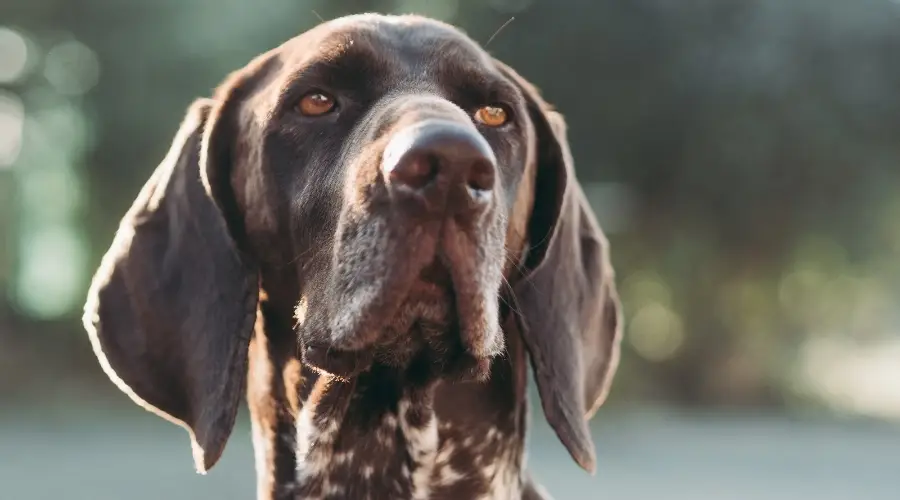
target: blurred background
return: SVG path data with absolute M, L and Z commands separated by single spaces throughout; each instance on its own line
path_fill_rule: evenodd
M 422 13 L 454 23 L 483 43 L 513 16 L 488 49 L 538 85 L 567 118 L 578 173 L 610 238 L 627 320 L 624 355 L 610 402 L 592 422 L 599 455 L 598 474 L 591 478 L 577 468 L 534 410 L 529 459 L 535 474 L 557 498 L 778 499 L 896 499 L 900 485 L 900 2 L 889 0 L 168 0 L 4 0 L 0 5 L 0 499 L 253 498 L 254 484 L 249 428 L 244 412 L 221 463 L 204 478 L 193 473 L 186 433 L 131 404 L 101 373 L 79 321 L 86 286 L 123 213 L 167 149 L 188 104 L 257 54 L 318 23 L 314 10 L 325 19 L 365 11 Z

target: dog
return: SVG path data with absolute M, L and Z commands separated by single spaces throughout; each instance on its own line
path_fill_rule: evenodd
M 530 83 L 453 26 L 423 17 L 361 14 L 325 22 L 257 58 L 225 79 L 212 96 L 192 102 L 167 154 L 123 218 L 89 290 L 83 321 L 97 358 L 108 377 L 137 404 L 188 430 L 197 472 L 204 473 L 220 459 L 244 396 L 250 409 L 259 499 L 526 499 L 550 497 L 526 472 L 527 368 L 529 357 L 546 418 L 575 461 L 593 474 L 596 456 L 587 422 L 605 399 L 618 364 L 622 316 L 607 241 L 575 176 L 564 120 Z

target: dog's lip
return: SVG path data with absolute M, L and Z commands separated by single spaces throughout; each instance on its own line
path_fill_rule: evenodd
M 452 278 L 451 273 L 447 266 L 439 259 L 435 258 L 432 262 L 424 267 L 419 274 L 419 280 L 424 283 L 430 284 L 442 287 L 448 287 L 452 285 Z
M 423 298 L 432 297 L 449 297 L 453 292 L 453 281 L 451 271 L 441 259 L 436 256 L 433 261 L 424 267 L 420 272 L 417 278 L 413 282 L 407 293 L 407 300 L 419 297 Z
M 303 362 L 316 370 L 328 373 L 341 379 L 347 379 L 367 370 L 372 362 L 372 353 L 367 350 L 350 351 L 337 349 L 331 346 L 323 345 L 307 345 L 302 352 Z
M 434 233 L 418 234 L 418 238 L 429 238 L 432 242 L 426 246 L 410 240 L 412 253 L 395 256 L 382 264 L 394 267 L 391 271 L 400 274 L 387 280 L 393 286 L 367 287 L 367 283 L 357 283 L 359 287 L 342 290 L 343 295 L 332 301 L 331 320 L 331 348 L 340 351 L 361 351 L 376 348 L 380 342 L 390 342 L 393 336 L 401 333 L 389 325 L 401 307 L 417 307 L 417 302 L 422 302 L 426 307 L 443 303 L 450 315 L 433 326 L 458 332 L 462 341 L 462 349 L 479 362 L 491 358 L 502 351 L 503 341 L 494 337 L 497 329 L 495 314 L 484 309 L 494 307 L 494 301 L 481 296 L 489 291 L 480 289 L 482 266 L 478 264 L 479 249 L 466 229 L 458 226 L 452 219 L 447 219 Z M 334 322 L 347 302 L 363 305 L 351 311 L 362 311 L 365 315 L 344 316 L 343 324 Z M 337 371 L 356 372 L 353 368 L 340 366 Z M 405 317 L 401 321 L 419 321 L 426 318 Z M 482 372 L 483 365 L 474 371 Z

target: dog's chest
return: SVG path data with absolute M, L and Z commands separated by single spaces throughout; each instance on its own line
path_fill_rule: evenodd
M 449 416 L 422 411 L 401 399 L 395 411 L 385 412 L 365 425 L 360 425 L 360 419 L 350 415 L 340 423 L 311 414 L 301 415 L 298 425 L 298 467 L 295 499 L 412 499 L 512 499 L 520 496 L 520 470 L 522 459 L 522 444 L 514 429 L 504 421 L 462 422 Z

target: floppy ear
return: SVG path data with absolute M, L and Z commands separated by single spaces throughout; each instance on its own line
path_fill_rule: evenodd
M 566 135 L 566 126 L 562 116 L 543 101 L 534 87 L 508 67 L 500 63 L 500 69 L 516 82 L 525 95 L 531 120 L 535 128 L 535 161 L 534 204 L 528 228 L 529 246 L 525 259 L 525 274 L 513 287 L 518 315 L 518 326 L 529 350 L 543 409 L 549 423 L 578 464 L 593 474 L 596 460 L 593 444 L 587 423 L 605 399 L 618 364 L 621 332 L 620 306 L 609 256 L 608 243 L 576 178 Z
M 91 284 L 83 321 L 101 366 L 112 381 L 137 404 L 186 429 L 190 434 L 195 465 L 201 474 L 213 466 L 220 457 L 232 429 L 245 384 L 248 345 L 257 309 L 258 287 L 256 270 L 236 248 L 221 212 L 201 178 L 226 167 L 217 164 L 224 156 L 211 149 L 230 142 L 211 121 L 212 100 L 199 100 L 190 107 L 168 153 L 144 187 L 121 222 L 118 231 Z M 206 141 L 202 140 L 204 128 L 211 128 Z

